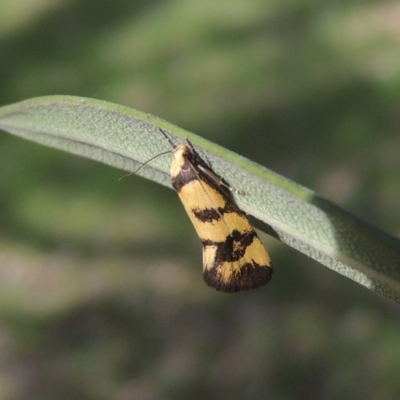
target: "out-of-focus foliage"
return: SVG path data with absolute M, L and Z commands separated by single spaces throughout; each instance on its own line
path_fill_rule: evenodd
M 120 180 L 122 172 L 2 134 L 0 138 L 0 396 L 6 399 L 172 399 L 201 398 L 391 399 L 399 396 L 399 307 L 327 270 L 269 238 L 265 238 L 277 271 L 269 286 L 250 293 L 228 296 L 210 290 L 201 280 L 201 247 L 174 193 L 133 176 Z M 235 0 L 209 1 L 77 1 L 16 0 L 0 3 L 0 101 L 2 105 L 41 95 L 66 94 L 102 98 L 152 113 L 218 142 L 310 187 L 371 222 L 396 234 L 400 234 L 399 132 L 400 84 L 400 6 L 395 2 L 348 2 Z

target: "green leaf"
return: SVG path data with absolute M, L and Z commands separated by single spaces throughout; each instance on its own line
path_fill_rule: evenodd
M 29 100 L 0 108 L 0 129 L 30 140 L 99 161 L 127 171 L 133 171 L 159 153 L 171 150 L 170 145 L 160 133 L 159 128 L 169 131 L 176 145 L 188 138 L 203 158 L 239 192 L 234 196 L 239 206 L 252 217 L 255 226 L 321 263 L 368 288 L 400 302 L 400 241 L 394 237 L 369 225 L 312 192 L 276 174 L 257 164 L 234 153 L 153 116 L 131 109 L 103 101 L 67 96 L 48 96 Z M 156 158 L 141 168 L 138 174 L 170 187 L 169 168 L 171 156 L 167 154 Z

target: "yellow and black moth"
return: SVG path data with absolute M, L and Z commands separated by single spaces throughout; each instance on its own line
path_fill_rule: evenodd
M 235 292 L 255 289 L 265 284 L 271 279 L 273 270 L 269 255 L 254 229 L 249 222 L 247 216 L 236 204 L 232 196 L 231 187 L 207 165 L 199 155 L 190 142 L 176 146 L 165 132 L 161 131 L 173 148 L 173 156 L 170 168 L 171 181 L 174 188 L 177 192 L 190 219 L 203 245 L 203 276 L 206 283 L 217 290 L 225 292 Z

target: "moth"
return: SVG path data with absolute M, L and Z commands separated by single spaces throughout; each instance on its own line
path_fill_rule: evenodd
M 245 213 L 238 207 L 233 198 L 231 186 L 211 168 L 199 155 L 188 139 L 186 144 L 175 145 L 167 134 L 162 129 L 161 131 L 172 147 L 172 161 L 170 167 L 170 173 L 172 184 L 178 195 L 202 243 L 203 249 L 203 276 L 206 283 L 217 290 L 230 293 L 255 289 L 267 283 L 272 277 L 273 268 L 269 255 L 254 229 L 251 225 Z

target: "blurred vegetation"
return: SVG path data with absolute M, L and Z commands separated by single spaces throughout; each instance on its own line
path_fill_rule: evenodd
M 400 394 L 400 307 L 332 272 L 270 238 L 263 237 L 275 263 L 275 275 L 269 286 L 249 293 L 225 295 L 208 288 L 201 279 L 201 246 L 174 192 L 134 176 L 118 180 L 125 173 L 1 133 L 0 144 L 0 398 L 13 400 L 112 399 L 343 399 L 396 399 Z M 244 155 L 316 191 L 372 223 L 400 235 L 400 183 L 400 112 L 400 3 L 391 1 L 345 2 L 254 0 L 188 1 L 18 0 L 0 3 L 0 105 L 42 95 L 66 94 L 100 98 L 152 113 Z

